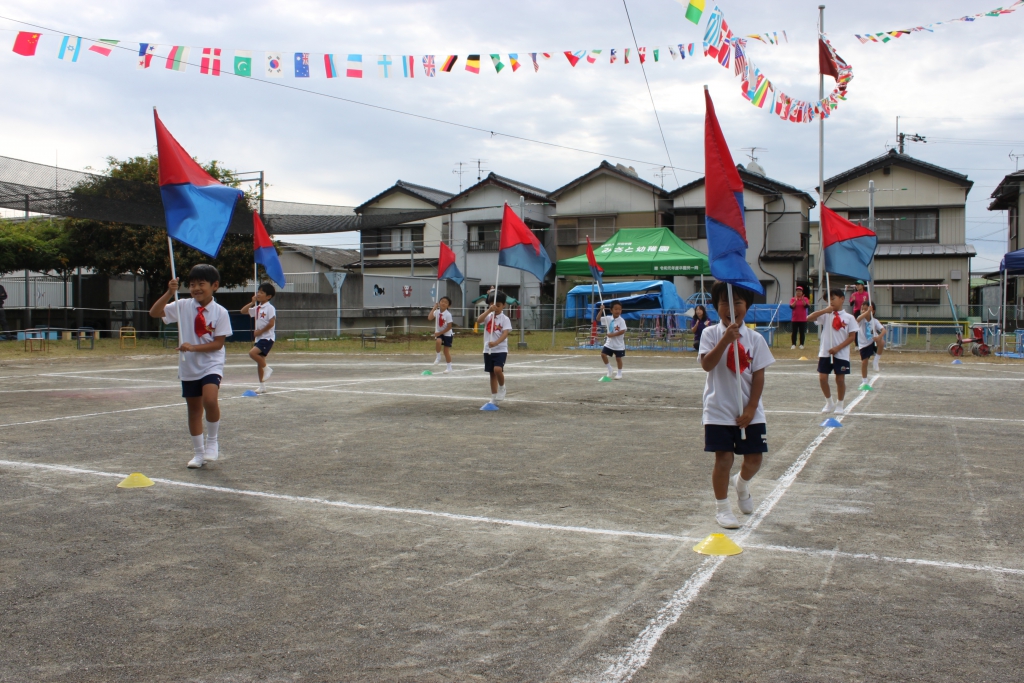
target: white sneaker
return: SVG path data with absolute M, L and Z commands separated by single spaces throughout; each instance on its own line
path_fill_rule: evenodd
M 266 388 L 264 384 L 260 384 L 257 389 L 256 392 L 258 394 L 263 394 L 266 392 Z
M 738 488 L 738 482 L 740 475 L 738 471 L 733 477 L 730 484 L 737 490 L 738 504 L 741 512 L 748 515 L 753 512 L 753 503 L 752 496 L 748 491 L 745 499 L 741 497 Z
M 203 467 L 204 463 L 204 455 L 196 454 L 193 459 L 188 462 L 187 468 L 192 469 L 197 469 Z
M 845 414 L 845 408 L 843 402 L 837 402 L 834 407 L 834 413 L 840 415 Z
M 433 365 L 437 365 L 440 364 L 440 359 L 438 358 L 437 357 L 433 363 Z
M 796 345 L 791 345 L 791 350 L 795 350 L 796 349 Z
M 720 526 L 727 529 L 735 529 L 740 528 L 741 525 L 735 516 L 730 510 L 725 512 L 720 512 L 716 514 L 716 520 L 719 525 Z
M 800 345 L 799 346 L 800 349 L 804 349 L 804 345 L 802 344 Z
M 273 370 L 268 364 L 264 369 L 264 382 L 269 381 L 270 378 L 273 372 Z
M 205 444 L 205 454 L 203 457 L 204 461 L 217 461 L 219 457 L 219 446 L 218 441 L 212 441 L 207 440 Z
M 504 400 L 506 396 L 506 386 L 500 386 L 496 397 L 498 401 Z
M 618 380 L 622 379 L 622 375 L 621 371 L 620 371 L 615 374 L 614 379 Z
M 450 374 L 453 372 L 451 368 L 449 367 L 442 372 L 442 374 Z
M 836 405 L 832 398 L 828 398 L 826 403 L 824 407 L 822 408 L 821 413 L 827 413 L 832 411 L 835 409 Z

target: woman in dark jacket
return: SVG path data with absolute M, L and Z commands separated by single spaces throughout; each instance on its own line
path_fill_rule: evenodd
M 699 352 L 701 336 L 704 329 L 710 326 L 711 322 L 708 318 L 704 305 L 696 305 L 694 312 L 694 321 L 691 329 L 694 334 L 694 350 Z

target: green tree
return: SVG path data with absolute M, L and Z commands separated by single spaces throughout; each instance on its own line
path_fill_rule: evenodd
M 39 234 L 38 221 L 0 221 L 0 274 L 26 269 L 34 271 L 44 272 L 53 269 L 57 261 L 57 251 L 55 246 Z

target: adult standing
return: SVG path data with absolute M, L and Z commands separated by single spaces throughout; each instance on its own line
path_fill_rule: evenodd
M 805 296 L 803 287 L 798 285 L 795 289 L 795 296 L 790 300 L 791 316 L 791 349 L 796 349 L 799 334 L 799 349 L 804 348 L 807 325 L 807 319 L 810 303 L 809 299 Z
M 0 338 L 6 338 L 6 335 L 8 327 L 6 317 L 6 312 L 4 306 L 7 299 L 8 295 L 4 287 L 0 284 Z
M 866 283 L 862 280 L 856 280 L 856 291 L 851 294 L 851 300 L 853 315 L 858 318 L 862 312 L 864 304 L 869 300 L 869 295 L 866 289 Z
M 694 349 L 699 351 L 702 332 L 711 325 L 707 315 L 706 308 L 702 305 L 697 305 L 694 310 L 694 321 L 691 328 L 694 335 Z

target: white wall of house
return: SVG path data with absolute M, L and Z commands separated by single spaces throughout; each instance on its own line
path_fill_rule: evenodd
M 657 196 L 651 189 L 609 173 L 599 175 L 559 195 L 557 201 L 557 215 L 608 215 L 656 211 L 657 207 Z M 652 227 L 632 225 L 630 227 Z
M 437 208 L 428 202 L 400 191 L 396 191 L 382 198 L 367 207 L 369 209 L 381 209 L 432 210 Z M 442 231 L 442 217 L 435 217 L 426 219 L 413 221 L 417 224 L 424 223 L 424 251 L 416 254 L 418 258 L 433 259 L 438 258 Z M 365 258 L 367 262 L 383 259 L 389 260 L 403 257 L 401 253 L 383 253 Z M 408 252 L 404 255 L 408 258 Z

